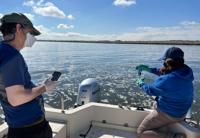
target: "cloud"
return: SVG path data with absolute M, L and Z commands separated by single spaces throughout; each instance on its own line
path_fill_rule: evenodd
M 73 20 L 74 19 L 73 15 L 69 14 L 67 17 L 68 19 Z
M 44 0 L 40 0 L 37 2 L 37 6 L 43 5 L 41 4 L 45 1 Z
M 187 26 L 196 26 L 200 25 L 200 23 L 199 22 L 191 21 L 185 21 L 181 23 L 182 25 Z
M 23 4 L 23 6 L 32 6 L 36 3 L 32 0 L 28 1 L 25 1 Z
M 41 35 L 46 35 L 50 33 L 53 33 L 50 29 L 43 26 L 44 25 L 40 25 L 38 26 L 34 26 L 43 34 Z
M 0 18 L 3 17 L 3 14 L 0 13 Z
M 70 13 L 67 17 L 65 13 L 54 4 L 51 2 L 44 2 L 44 0 L 40 0 L 37 2 L 36 2 L 32 0 L 29 1 L 27 1 L 23 3 L 23 6 L 27 6 L 32 7 L 32 8 L 34 12 L 35 13 L 42 16 L 46 16 L 60 18 L 64 18 L 62 19 L 66 18 L 70 20 L 73 20 L 74 18 Z
M 118 39 L 123 40 L 200 40 L 199 38 L 200 34 L 200 24 L 199 22 L 191 21 L 190 22 L 186 21 L 188 22 L 183 22 L 178 25 L 178 26 L 160 27 L 140 27 L 136 28 L 135 32 L 125 33 L 118 36 Z
M 107 34 L 103 35 L 93 34 L 86 34 L 75 32 L 60 33 L 54 32 L 49 29 L 44 27 L 45 26 L 40 26 L 36 27 L 42 32 L 42 35 L 37 38 L 43 39 L 62 40 L 118 40 L 129 41 L 158 40 L 200 40 L 199 35 L 200 37 L 200 22 L 190 21 L 185 21 L 187 22 L 183 22 L 176 26 L 160 27 L 153 27 L 149 26 L 145 27 L 140 27 L 136 28 L 133 32 L 128 32 L 120 34 Z M 65 26 L 64 24 L 63 27 Z
M 56 27 L 59 29 L 73 29 L 74 27 L 74 25 L 61 24 L 60 24 Z
M 35 26 L 41 33 L 41 35 L 37 36 L 38 39 L 51 40 L 106 40 L 106 39 L 111 37 L 111 35 L 92 35 L 75 32 L 71 32 L 63 33 L 54 32 L 48 28 L 47 28 L 42 25 L 38 25 L 40 26 Z M 114 38 L 117 36 L 112 37 Z
M 33 11 L 37 14 L 44 16 L 48 16 L 60 18 L 65 18 L 66 16 L 64 12 L 62 11 L 52 3 L 49 2 L 47 3 L 43 6 L 37 7 L 39 6 L 34 6 L 33 9 Z
M 129 6 L 135 4 L 136 4 L 136 0 L 116 0 L 112 3 L 116 6 Z
M 25 17 L 26 15 L 32 22 L 34 19 L 34 15 L 29 13 L 24 13 Z

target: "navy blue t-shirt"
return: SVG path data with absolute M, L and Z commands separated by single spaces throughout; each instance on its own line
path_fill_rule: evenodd
M 22 127 L 26 125 L 30 124 L 34 122 L 44 115 L 44 106 L 43 97 L 39 96 L 31 101 L 18 106 L 12 107 L 14 106 L 10 105 L 7 99 L 6 94 L 5 88 L 8 87 L 16 85 L 22 85 L 27 89 L 31 89 L 36 86 L 32 83 L 30 74 L 29 74 L 27 65 L 23 57 L 19 51 L 13 47 L 7 44 L 0 44 L 0 98 L 1 104 L 3 108 L 5 116 L 6 121 L 10 127 L 16 128 L 17 127 Z

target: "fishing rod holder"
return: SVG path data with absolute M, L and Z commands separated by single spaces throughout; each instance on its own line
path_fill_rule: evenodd
M 65 99 L 63 94 L 60 93 L 59 96 L 60 96 L 61 108 L 61 112 L 64 113 L 65 113 L 65 106 L 64 105 L 67 100 L 68 99 Z

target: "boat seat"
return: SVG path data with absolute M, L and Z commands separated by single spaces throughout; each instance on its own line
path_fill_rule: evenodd
M 53 138 L 66 138 L 66 124 L 54 122 L 49 122 L 50 125 L 52 129 L 53 134 Z

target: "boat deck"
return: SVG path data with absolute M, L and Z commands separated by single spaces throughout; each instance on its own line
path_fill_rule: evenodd
M 83 130 L 78 134 L 77 135 L 76 137 L 81 137 L 80 135 L 81 133 L 82 137 L 84 137 L 83 134 L 84 136 L 87 132 L 87 134 L 85 138 L 137 138 L 137 134 L 135 132 L 135 128 L 129 126 L 125 126 L 113 124 L 104 123 L 95 121 L 92 121 L 92 125 L 91 128 L 89 127 Z
M 137 138 L 137 137 L 136 133 L 132 132 L 125 131 L 114 129 L 109 128 L 105 128 L 97 126 L 93 126 L 95 127 L 92 127 L 86 138 Z

